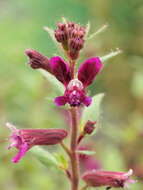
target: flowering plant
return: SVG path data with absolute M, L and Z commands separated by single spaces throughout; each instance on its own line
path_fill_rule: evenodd
M 18 151 L 17 155 L 12 160 L 12 162 L 17 163 L 25 156 L 27 151 L 38 145 L 39 149 L 34 149 L 33 153 L 46 164 L 46 159 L 51 159 L 52 162 L 64 172 L 71 183 L 71 190 L 85 190 L 89 187 L 100 187 L 105 186 L 107 190 L 113 187 L 118 188 L 124 188 L 130 183 L 134 183 L 134 180 L 130 179 L 132 173 L 132 169 L 127 172 L 117 172 L 100 170 L 100 166 L 92 156 L 91 156 L 93 152 L 80 146 L 81 141 L 83 141 L 86 136 L 89 136 L 94 133 L 96 126 L 98 126 L 98 121 L 95 116 L 99 111 L 99 106 L 103 95 L 101 94 L 93 97 L 89 96 L 87 90 L 88 86 L 92 84 L 95 79 L 104 67 L 103 62 L 121 52 L 122 51 L 118 50 L 102 57 L 93 57 L 89 58 L 80 64 L 79 68 L 77 70 L 77 61 L 84 46 L 87 39 L 92 37 L 103 30 L 105 26 L 94 34 L 88 37 L 89 25 L 86 28 L 75 23 L 64 20 L 63 24 L 58 22 L 57 29 L 53 31 L 47 27 L 45 29 L 47 30 L 54 40 L 63 51 L 65 58 L 61 58 L 60 56 L 56 56 L 49 58 L 34 50 L 28 48 L 25 52 L 29 59 L 29 66 L 34 69 L 39 69 L 43 72 L 47 72 L 48 79 L 54 81 L 54 85 L 58 88 L 60 87 L 63 94 L 53 99 L 56 106 L 65 106 L 67 103 L 67 109 L 70 114 L 69 125 L 70 130 L 60 129 L 18 129 L 13 125 L 9 123 L 5 124 L 13 132 L 9 138 L 10 142 L 9 148 L 16 147 Z M 56 157 L 40 148 L 41 145 L 48 146 L 54 145 L 59 143 L 68 155 L 68 160 L 62 157 L 62 159 L 56 159 Z M 63 141 L 68 137 L 71 145 L 66 145 Z M 83 180 L 84 186 L 80 188 L 80 180 Z M 83 163 L 84 168 L 81 172 L 80 168 Z M 60 81 L 56 84 L 55 80 Z

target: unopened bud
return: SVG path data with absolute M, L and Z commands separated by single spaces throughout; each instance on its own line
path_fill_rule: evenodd
M 84 40 L 80 38 L 72 38 L 71 40 L 70 38 L 69 45 L 70 52 L 69 53 L 70 57 L 74 60 L 78 58 L 79 52 L 83 47 L 84 43 Z
M 66 29 L 66 24 L 60 23 L 58 23 L 58 29 L 59 29 L 63 31 Z
M 55 30 L 55 37 L 57 41 L 61 43 L 65 43 L 66 40 L 67 42 L 67 35 L 65 31 L 59 30 Z
M 92 134 L 93 130 L 94 132 L 95 126 L 94 126 L 96 123 L 97 122 L 87 121 L 86 125 L 85 123 L 84 132 L 86 134 L 90 134 L 88 135 Z
M 29 60 L 29 65 L 34 69 L 39 69 L 39 68 L 47 70 L 48 72 L 52 72 L 50 70 L 49 59 L 45 56 L 44 56 L 40 53 L 36 51 L 31 49 L 27 49 L 25 52 L 25 53 L 29 58 L 30 62 Z
M 82 49 L 84 44 L 84 40 L 79 38 L 72 38 L 69 43 L 69 47 L 71 51 L 78 51 Z

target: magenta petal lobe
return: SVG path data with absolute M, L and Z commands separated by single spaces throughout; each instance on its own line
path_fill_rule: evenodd
M 58 96 L 60 97 L 56 97 L 54 100 L 54 101 L 57 107 L 58 106 L 62 106 L 66 104 L 67 102 L 67 100 L 65 96 Z
M 96 76 L 100 71 L 102 69 L 103 65 L 101 62 L 102 61 L 98 58 L 100 57 L 95 57 L 87 59 L 84 63 L 80 65 L 78 72 L 78 79 L 83 83 L 84 87 L 86 87 L 92 83 Z
M 69 65 L 60 57 L 56 56 L 57 57 L 52 57 L 50 60 L 50 65 L 53 75 L 55 75 L 56 78 L 65 85 L 67 85 L 70 80 L 71 80 L 70 71 Z
M 23 143 L 19 149 L 19 152 L 17 154 L 13 159 L 12 157 L 12 162 L 14 163 L 18 163 L 22 157 L 24 157 L 29 148 L 27 143 L 24 143 L 24 145 Z
M 90 96 L 86 96 L 83 102 L 85 106 L 89 107 L 88 106 L 92 103 L 92 98 Z

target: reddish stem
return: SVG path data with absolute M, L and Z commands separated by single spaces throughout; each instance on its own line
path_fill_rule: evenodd
M 72 108 L 71 109 L 71 116 L 72 120 L 71 135 L 71 158 L 70 156 L 71 160 L 71 171 L 72 175 L 71 186 L 71 190 L 78 190 L 79 180 L 79 171 L 78 154 L 76 152 L 77 146 L 78 130 L 78 115 L 77 111 L 78 111 L 76 107 Z

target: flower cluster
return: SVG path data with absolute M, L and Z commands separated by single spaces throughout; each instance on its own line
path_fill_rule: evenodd
M 79 51 L 83 48 L 84 44 L 84 37 L 86 33 L 86 29 L 83 27 L 79 25 L 72 22 L 68 22 L 66 23 L 58 23 L 57 29 L 55 31 L 55 37 L 59 43 L 61 43 L 63 47 L 67 52 L 67 53 L 70 57 L 73 60 L 77 59 L 79 55 Z

